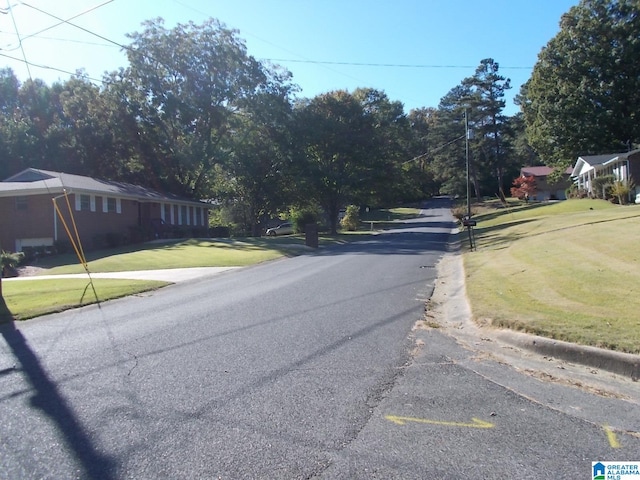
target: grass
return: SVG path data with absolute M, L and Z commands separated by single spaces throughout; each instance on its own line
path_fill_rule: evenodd
M 90 253 L 87 257 L 89 270 L 93 272 L 104 272 L 146 270 L 177 268 L 227 266 L 245 266 L 274 259 L 293 252 L 294 246 L 303 244 L 301 238 L 291 237 L 277 237 L 277 238 L 234 240 L 200 240 L 194 239 L 161 243 L 150 243 L 138 246 Z M 59 274 L 84 273 L 84 268 L 79 264 L 76 256 L 69 254 L 45 259 L 38 265 L 49 268 L 45 274 Z
M 464 254 L 468 293 L 475 320 L 557 339 L 632 353 L 640 353 L 640 251 L 637 246 L 640 235 L 640 206 L 618 206 L 600 200 L 569 200 L 553 204 L 522 206 L 511 209 L 486 209 L 474 217 L 478 222 L 476 233 L 477 251 Z M 466 232 L 461 232 L 461 241 L 466 241 Z
M 106 272 L 216 266 L 245 266 L 273 259 L 292 253 L 304 241 L 299 235 L 274 239 L 218 240 L 190 240 L 147 244 L 87 253 L 88 268 L 91 273 Z M 4 305 L 0 304 L 0 320 L 23 320 L 97 302 L 89 281 L 82 279 L 70 279 L 48 280 L 3 282 Z M 113 279 L 93 279 L 99 301 L 104 301 L 159 288 L 169 284 L 165 282 Z M 80 265 L 76 255 L 66 254 L 41 259 L 37 265 L 46 269 L 43 274 L 49 275 L 85 273 L 84 267 Z
M 4 303 L 0 298 L 0 320 L 24 320 L 51 313 L 59 312 L 72 308 L 97 303 L 96 294 L 100 301 L 104 301 L 156 289 L 166 285 L 166 282 L 150 281 L 138 281 L 114 279 L 93 279 L 95 293 L 87 279 L 67 279 L 53 280 L 44 279 L 40 280 L 3 282 Z

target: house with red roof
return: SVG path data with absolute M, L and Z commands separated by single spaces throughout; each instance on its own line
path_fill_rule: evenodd
M 70 242 L 68 232 L 74 235 L 76 229 L 84 250 L 88 250 L 142 241 L 173 233 L 182 236 L 205 236 L 208 230 L 208 204 L 163 193 L 144 187 L 126 183 L 102 180 L 84 176 L 29 168 L 0 182 L 0 250 L 20 252 L 27 249 L 52 248 L 57 245 Z
M 547 166 L 535 166 L 531 167 L 522 167 L 519 174 L 524 177 L 534 177 L 536 181 L 536 194 L 531 197 L 530 200 L 539 201 L 558 200 L 562 200 L 566 199 L 566 191 L 571 185 L 571 181 L 570 177 L 571 169 L 567 169 L 562 175 L 559 181 L 553 183 L 549 178 L 554 169 Z

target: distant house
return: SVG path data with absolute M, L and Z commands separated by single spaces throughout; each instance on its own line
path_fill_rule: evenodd
M 531 197 L 531 200 L 543 201 L 544 200 L 562 200 L 566 199 L 566 190 L 570 187 L 571 183 L 570 177 L 571 169 L 566 170 L 559 181 L 553 184 L 549 181 L 548 177 L 555 169 L 545 166 L 534 166 L 521 168 L 520 175 L 524 177 L 534 177 L 536 181 L 536 194 Z
M 585 191 L 590 195 L 595 195 L 593 180 L 600 176 L 609 175 L 613 175 L 616 180 L 626 182 L 640 182 L 640 148 L 626 153 L 617 153 L 579 157 L 572 171 L 571 175 L 579 188 Z M 638 197 L 640 193 L 640 186 L 636 184 L 634 189 L 630 192 L 630 200 L 634 200 L 639 204 Z
M 29 168 L 0 182 L 0 248 L 7 251 L 24 251 L 29 248 L 51 247 L 60 242 L 69 242 L 64 222 L 73 233 L 70 210 L 83 246 L 87 250 L 124 243 L 130 243 L 165 235 L 181 233 L 191 237 L 194 232 L 206 233 L 208 225 L 208 204 L 162 193 L 143 187 L 120 182 L 107 181 L 76 175 Z M 60 211 L 55 210 L 53 199 L 55 199 Z

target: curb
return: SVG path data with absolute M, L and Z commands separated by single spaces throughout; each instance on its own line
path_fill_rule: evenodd
M 543 355 L 549 356 L 566 361 L 604 370 L 628 377 L 635 381 L 640 380 L 640 356 L 626 353 L 613 351 L 595 347 L 579 345 L 571 343 L 523 333 L 502 330 L 494 335 L 502 341 L 534 352 Z
M 435 291 L 442 287 L 444 294 L 440 300 L 454 304 L 455 308 L 450 308 L 444 314 L 450 324 L 472 326 L 472 330 L 476 329 L 484 335 L 488 335 L 505 344 L 524 349 L 539 355 L 550 357 L 585 366 L 599 369 L 629 378 L 634 381 L 640 380 L 640 355 L 626 353 L 572 343 L 504 329 L 496 330 L 492 329 L 487 330 L 475 324 L 471 317 L 470 307 L 466 293 L 466 280 L 462 258 L 459 254 L 459 244 L 450 244 L 451 251 L 444 256 L 438 266 L 438 276 L 441 280 L 441 285 L 437 285 Z M 451 260 L 445 266 L 445 259 Z

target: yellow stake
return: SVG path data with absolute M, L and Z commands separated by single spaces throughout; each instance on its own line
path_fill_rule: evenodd
M 456 427 L 479 428 L 483 429 L 494 428 L 494 424 L 476 418 L 472 418 L 472 423 L 451 422 L 425 419 L 419 418 L 390 415 L 386 415 L 384 418 L 399 425 L 404 425 L 409 422 L 421 423 Z
M 604 424 L 603 428 L 607 436 L 609 443 L 612 448 L 620 448 L 620 444 L 617 439 L 615 432 L 609 426 L 605 425 Z

